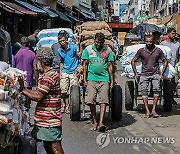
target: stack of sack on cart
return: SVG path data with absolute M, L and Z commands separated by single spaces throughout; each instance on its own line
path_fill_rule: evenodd
M 109 45 L 112 49 L 113 51 L 114 49 L 114 45 L 112 41 L 111 42 L 112 36 L 112 30 L 106 22 L 102 21 L 89 21 L 91 22 L 86 22 L 82 24 L 75 27 L 75 28 L 77 35 L 76 37 L 78 41 L 77 44 L 77 45 L 79 48 L 80 55 L 82 53 L 85 48 L 93 43 L 94 43 L 94 37 L 96 33 L 100 33 L 100 32 L 104 34 L 105 36 L 105 44 Z
M 7 63 L 0 61 L 0 127 L 5 126 L 7 130 L 11 131 L 13 133 L 18 133 L 22 136 L 29 127 L 28 123 L 29 121 L 29 114 L 27 109 L 25 105 L 26 97 L 19 92 L 20 86 L 18 81 L 18 77 L 21 76 L 25 77 L 26 76 L 26 72 L 24 72 L 18 69 L 10 67 L 9 66 Z M 27 85 L 25 82 L 25 86 Z
M 124 72 L 120 75 L 123 77 L 134 78 L 134 73 L 131 65 L 131 61 L 132 59 L 140 48 L 144 48 L 145 46 L 145 44 L 139 44 L 135 45 L 129 46 L 126 48 L 126 51 L 122 57 L 120 59 L 120 66 L 124 68 Z M 168 66 L 164 74 L 164 79 L 170 79 L 174 77 L 177 72 L 176 71 L 174 67 L 169 63 L 168 62 Z M 170 61 L 172 53 L 171 54 L 171 49 L 168 47 L 160 45 L 155 45 L 161 49 L 168 60 L 169 61 Z M 142 64 L 140 60 L 139 60 L 135 63 L 137 71 L 137 72 L 139 75 L 141 74 Z M 162 71 L 163 67 L 163 63 L 160 59 L 160 72 Z
M 178 82 L 177 87 L 180 87 L 180 61 L 176 64 L 175 68 L 177 72 Z

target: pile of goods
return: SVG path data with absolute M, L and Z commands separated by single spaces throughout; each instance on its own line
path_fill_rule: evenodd
M 175 66 L 177 73 L 178 77 L 180 78 L 180 62 L 179 62 L 176 64 L 176 68 Z
M 94 43 L 94 38 L 95 34 L 100 32 L 104 34 L 105 36 L 105 44 L 109 45 L 113 51 L 115 51 L 114 48 L 113 42 L 111 41 L 112 37 L 112 31 L 108 24 L 106 22 L 102 21 L 92 21 L 90 22 L 86 22 L 82 24 L 75 27 L 77 34 L 77 36 L 76 36 L 80 54 L 82 53 L 85 48 L 93 43 Z
M 10 67 L 7 63 L 0 61 L 0 137 L 0 145 L 4 147 L 7 145 L 12 135 L 24 135 L 24 134 L 29 128 L 29 115 L 28 110 L 26 107 L 26 97 L 19 92 L 20 86 L 18 81 L 18 77 L 21 76 L 25 77 L 26 73 L 22 71 L 15 68 Z
M 130 78 L 134 78 L 134 73 L 131 65 L 131 61 L 132 59 L 140 48 L 144 48 L 145 46 L 145 44 L 137 44 L 139 45 L 135 45 L 129 46 L 126 48 L 126 50 L 125 54 L 120 58 L 120 62 L 121 66 L 122 67 L 124 68 L 124 72 L 120 75 Z M 164 79 L 170 79 L 174 77 L 176 73 L 176 71 L 174 67 L 169 63 L 167 68 L 164 74 Z M 157 45 L 157 47 L 159 47 L 161 49 L 168 60 L 169 62 L 171 58 L 171 49 L 168 47 L 160 45 Z M 136 66 L 137 72 L 140 76 L 141 72 L 142 64 L 140 60 L 139 59 L 136 63 Z M 160 59 L 160 72 L 162 71 L 163 67 L 163 63 Z

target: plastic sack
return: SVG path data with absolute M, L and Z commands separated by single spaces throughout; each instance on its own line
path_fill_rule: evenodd
M 8 98 L 8 91 L 3 91 L 5 90 L 0 89 L 0 101 L 6 101 Z
M 174 67 L 169 63 L 164 73 L 163 79 L 172 79 L 176 74 L 177 73 Z M 160 65 L 160 72 L 162 72 L 163 66 L 162 62 Z
M 180 77 L 180 62 L 178 62 L 175 67 L 175 68 L 177 72 L 177 76 Z
M 6 114 L 9 114 L 11 111 L 11 103 L 4 101 L 0 101 L 0 114 L 4 114 L 2 115 Z
M 128 65 L 124 68 L 124 72 L 120 75 L 123 77 L 134 78 L 134 73 L 132 67 L 132 65 L 130 64 Z M 134 65 L 136 65 L 136 69 L 139 76 L 140 75 L 142 70 L 142 64 L 139 62 Z
M 6 71 L 7 75 L 13 79 L 14 79 L 14 76 L 20 76 L 27 75 L 27 72 L 20 70 L 16 68 L 9 67 Z
M 0 62 L 0 72 L 7 70 L 9 67 L 8 63 L 1 61 Z
M 163 79 L 172 79 L 175 75 L 177 73 L 174 67 L 169 63 L 164 73 Z M 130 78 L 134 78 L 134 74 L 131 64 L 130 64 L 126 66 L 123 73 L 121 74 L 122 78 L 123 76 L 126 77 Z M 140 76 L 142 70 L 141 67 L 142 69 L 142 64 L 138 63 L 137 62 L 136 67 L 137 72 Z M 160 63 L 160 72 L 162 72 L 163 67 L 163 63 Z
M 0 124 L 2 124 L 3 125 L 8 123 L 8 118 L 6 116 L 2 115 L 0 115 Z

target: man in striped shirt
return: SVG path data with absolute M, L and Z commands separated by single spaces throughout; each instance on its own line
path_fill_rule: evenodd
M 61 143 L 62 137 L 62 130 L 61 123 L 62 123 L 60 95 L 60 79 L 58 74 L 52 67 L 53 57 L 53 53 L 51 49 L 46 47 L 41 47 L 38 51 L 36 55 L 38 68 L 43 72 L 42 76 L 39 77 L 38 81 L 38 85 L 36 89 L 37 90 L 34 90 L 24 89 L 23 81 L 21 77 L 19 80 L 21 86 L 20 91 L 25 95 L 33 100 L 37 102 L 35 113 L 34 117 L 35 123 L 32 133 L 33 137 L 44 142 L 44 147 L 48 154 L 49 153 L 55 153 L 62 154 L 64 153 L 62 147 Z

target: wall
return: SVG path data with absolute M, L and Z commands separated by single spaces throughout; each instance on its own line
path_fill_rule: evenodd
M 56 9 L 56 6 L 57 0 L 36 0 L 36 2 L 50 6 L 52 9 Z
M 71 7 L 76 3 L 79 1 L 77 0 L 64 0 L 65 7 L 66 6 Z

